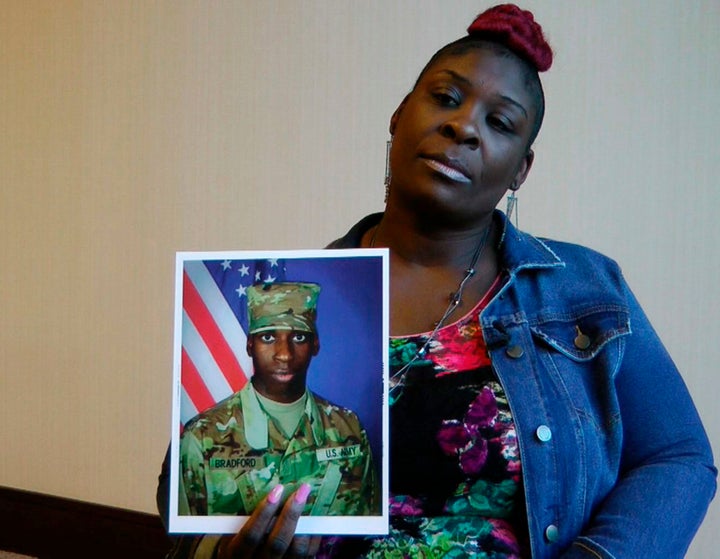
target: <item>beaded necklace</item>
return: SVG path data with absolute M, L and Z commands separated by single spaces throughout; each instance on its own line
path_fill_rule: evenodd
M 469 266 L 465 271 L 465 275 L 460 282 L 456 291 L 451 293 L 449 297 L 449 305 L 422 346 L 413 357 L 400 369 L 389 378 L 389 402 L 391 406 L 402 396 L 405 384 L 405 376 L 410 367 L 419 359 L 423 358 L 427 352 L 430 345 L 439 331 L 462 302 L 463 291 L 467 283 L 476 273 L 475 267 L 486 245 L 492 223 L 484 231 L 471 259 Z M 370 248 L 374 248 L 377 234 L 380 226 L 379 223 L 373 232 L 369 245 Z

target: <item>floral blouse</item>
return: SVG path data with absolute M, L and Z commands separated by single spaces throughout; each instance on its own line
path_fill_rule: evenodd
M 338 538 L 328 542 L 320 556 L 391 558 L 474 557 L 498 559 L 516 559 L 529 556 L 520 459 L 514 422 L 503 390 L 493 373 L 479 323 L 479 314 L 501 284 L 498 279 L 486 296 L 468 313 L 456 322 L 439 329 L 422 360 L 415 357 L 431 333 L 390 338 L 391 376 L 412 361 L 404 376 L 404 390 L 390 408 L 390 532 L 388 536 L 373 538 Z

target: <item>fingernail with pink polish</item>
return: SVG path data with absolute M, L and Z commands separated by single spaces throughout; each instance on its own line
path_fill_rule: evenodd
M 284 489 L 283 485 L 279 484 L 272 489 L 268 495 L 267 501 L 273 504 L 278 503 L 282 495 Z
M 311 486 L 304 482 L 296 492 L 295 497 L 295 502 L 303 504 L 306 502 L 309 495 L 311 491 Z

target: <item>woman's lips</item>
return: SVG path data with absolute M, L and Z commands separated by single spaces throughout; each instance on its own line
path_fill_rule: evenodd
M 430 168 L 455 182 L 466 183 L 470 183 L 471 180 L 467 173 L 463 170 L 458 168 L 460 166 L 451 161 L 445 162 L 433 157 L 423 157 L 423 160 Z

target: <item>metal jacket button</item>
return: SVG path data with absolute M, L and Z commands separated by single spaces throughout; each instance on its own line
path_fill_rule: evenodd
M 514 345 L 507 348 L 506 352 L 508 356 L 514 359 L 520 358 L 524 355 L 524 351 L 521 346 L 517 345 Z
M 548 426 L 543 424 L 539 426 L 536 430 L 536 436 L 540 442 L 547 442 L 551 440 L 552 436 L 552 431 Z
M 557 525 L 551 524 L 546 527 L 545 531 L 545 535 L 546 539 L 550 542 L 554 542 L 558 541 L 559 537 L 559 531 Z
M 589 348 L 591 344 L 590 338 L 582 332 L 578 326 L 576 326 L 576 336 L 574 339 L 574 344 L 577 348 L 581 350 L 585 350 Z

